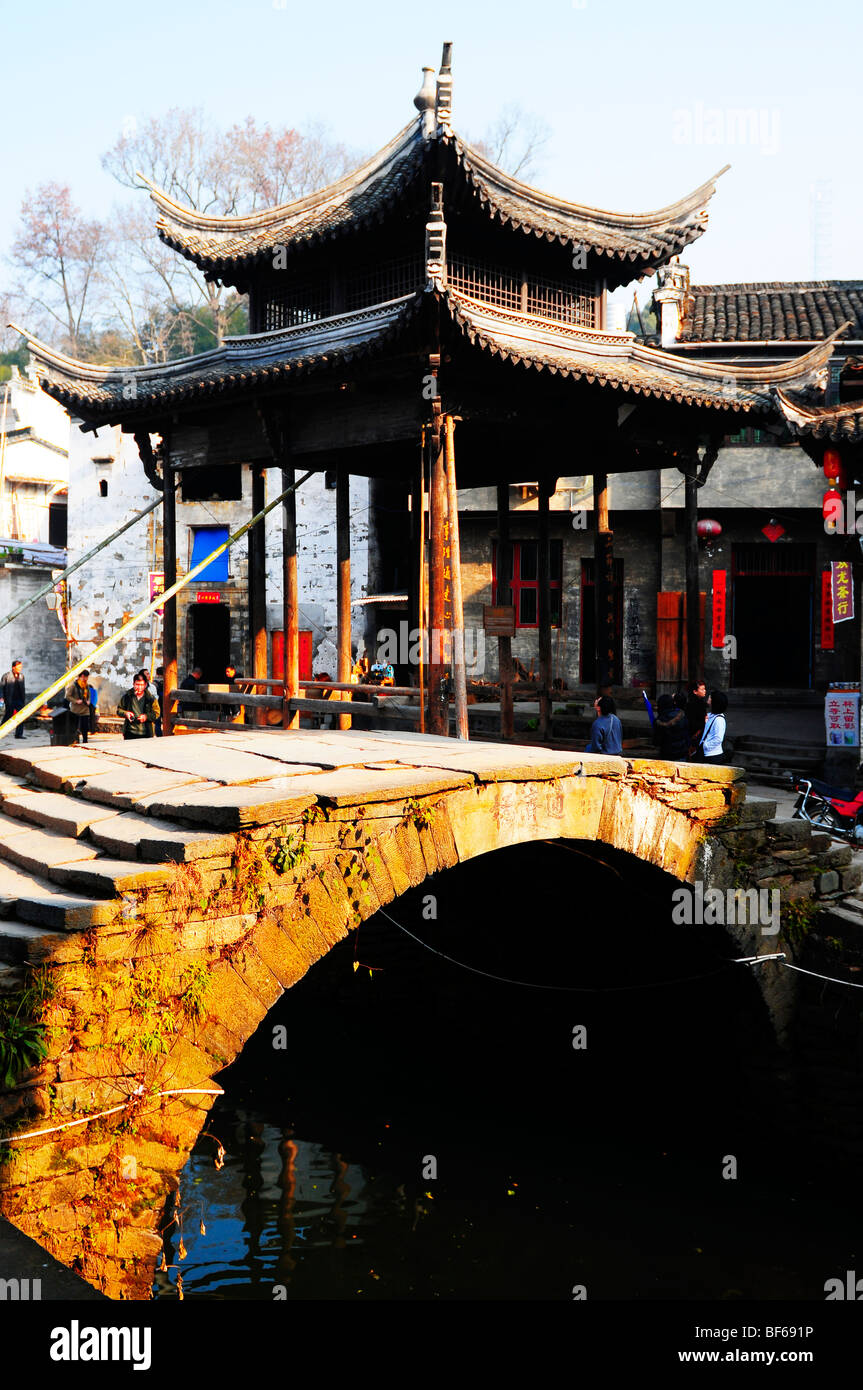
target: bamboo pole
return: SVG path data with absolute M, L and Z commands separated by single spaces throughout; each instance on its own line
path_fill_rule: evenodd
M 162 594 L 156 597 L 87 656 L 83 658 L 24 707 L 0 726 L 0 738 L 4 737 L 21 723 L 26 721 L 49 699 L 126 635 L 199 575 L 213 561 L 257 524 L 276 506 L 282 502 L 285 494 L 281 493 L 258 514 L 252 518 Z M 296 490 L 313 475 L 310 470 L 297 482 L 292 485 Z M 166 666 L 165 678 L 167 690 L 168 671 Z
M 346 464 L 339 463 L 337 473 L 336 499 L 337 583 L 337 682 L 348 683 L 351 673 L 351 635 L 350 514 L 350 479 Z M 352 728 L 352 720 L 348 714 L 338 714 L 338 729 L 345 730 Z

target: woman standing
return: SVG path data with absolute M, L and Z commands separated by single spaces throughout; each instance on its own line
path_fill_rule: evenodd
M 585 748 L 586 752 L 604 753 L 616 755 L 622 754 L 622 725 L 616 714 L 616 705 L 612 697 L 603 695 L 597 698 L 594 702 L 596 717 L 591 727 L 590 739 Z
M 724 692 L 713 690 L 708 699 L 708 711 L 700 744 L 701 760 L 707 763 L 725 763 L 723 745 L 726 734 L 726 721 L 725 712 L 728 706 L 728 700 Z

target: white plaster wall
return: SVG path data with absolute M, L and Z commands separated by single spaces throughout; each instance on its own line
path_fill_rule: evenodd
M 48 608 L 45 599 L 41 597 L 20 617 L 0 631 L 0 674 L 9 670 L 14 659 L 22 659 L 28 698 L 35 697 L 65 671 L 65 644 L 62 626 L 56 614 Z M 0 614 L 6 614 L 33 595 L 51 579 L 51 570 L 46 567 L 0 566 Z
M 76 559 L 156 497 L 144 474 L 133 438 L 110 426 L 86 435 L 75 423 L 70 446 L 69 525 L 69 563 Z M 77 641 L 74 656 L 84 656 L 148 601 L 148 572 L 162 570 L 160 508 L 92 559 L 69 580 L 72 629 Z M 297 492 L 298 564 L 300 590 L 300 626 L 313 632 L 313 652 L 336 633 L 335 491 L 326 489 L 322 473 L 313 475 Z M 93 684 L 101 685 L 100 707 L 108 713 L 140 667 L 150 670 L 161 663 L 161 622 L 151 618 L 111 649 L 94 666 Z M 185 503 L 177 496 L 177 573 L 187 572 L 191 550 L 190 527 L 217 524 L 235 530 L 250 517 L 251 483 L 248 469 L 243 470 L 243 500 L 230 502 Z M 368 567 L 368 481 L 363 478 L 351 479 L 352 596 L 366 594 Z M 267 588 L 267 622 L 269 631 L 283 628 L 281 506 L 266 518 Z M 242 593 L 231 592 L 232 608 L 246 603 L 248 541 L 244 537 L 230 552 L 229 574 Z M 278 495 L 281 473 L 276 469 L 267 474 L 267 500 Z M 363 613 L 358 606 L 353 613 L 354 644 L 362 641 Z M 186 665 L 181 613 L 180 666 Z M 100 497 L 99 479 L 108 481 L 108 497 Z M 152 656 L 152 638 L 156 638 L 156 656 Z M 111 457 L 111 463 L 94 461 Z

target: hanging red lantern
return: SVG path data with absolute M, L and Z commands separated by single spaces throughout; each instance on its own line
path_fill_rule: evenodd
M 700 539 L 705 539 L 718 537 L 722 532 L 722 526 L 718 521 L 710 519 L 704 519 L 697 522 L 697 534 Z
M 830 534 L 835 533 L 838 525 L 843 520 L 843 502 L 842 495 L 836 488 L 828 488 L 823 497 L 822 510 L 824 519 L 825 529 Z
M 828 449 L 824 451 L 823 466 L 823 472 L 830 485 L 845 488 L 847 484 L 844 467 L 838 451 L 834 449 Z

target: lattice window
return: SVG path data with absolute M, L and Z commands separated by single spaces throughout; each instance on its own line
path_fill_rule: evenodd
M 317 276 L 300 282 L 295 281 L 268 294 L 264 307 L 264 320 L 261 331 L 267 331 L 295 326 L 316 321 L 330 314 L 330 298 L 329 277 Z
M 448 283 L 456 292 L 486 304 L 558 322 L 593 328 L 598 327 L 598 298 L 596 284 L 573 277 L 571 281 L 558 281 L 532 275 L 523 276 L 519 273 L 500 266 L 486 264 L 467 257 L 455 256 L 450 258 L 448 266 Z
M 488 265 L 469 258 L 460 257 L 449 260 L 447 271 L 448 284 L 457 292 L 471 298 L 490 305 L 517 311 L 521 309 L 521 276 L 498 267 Z
M 425 276 L 422 259 L 418 256 L 406 256 L 356 269 L 346 277 L 344 289 L 344 306 L 346 312 L 390 301 L 419 289 L 424 282 Z

